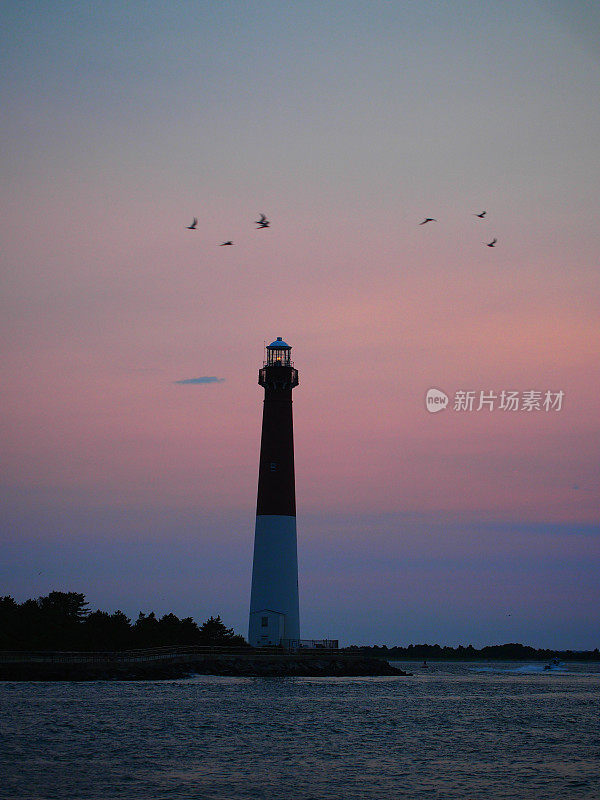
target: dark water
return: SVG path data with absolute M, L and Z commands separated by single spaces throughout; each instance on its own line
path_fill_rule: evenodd
M 535 800 L 600 798 L 600 664 L 571 664 L 561 669 L 543 672 L 542 665 L 432 664 L 428 670 L 412 664 L 413 678 L 295 678 L 247 679 L 204 677 L 174 682 L 1 683 L 0 795 L 1 799 L 112 800 L 178 800 L 201 799 L 370 800 L 374 798 L 437 798 Z

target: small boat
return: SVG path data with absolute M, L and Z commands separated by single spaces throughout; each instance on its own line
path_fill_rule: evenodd
M 561 664 L 560 659 L 559 661 L 558 657 L 554 657 L 548 664 L 544 666 L 544 670 L 551 670 L 560 666 Z

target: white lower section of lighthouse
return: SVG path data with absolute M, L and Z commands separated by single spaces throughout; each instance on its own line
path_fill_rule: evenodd
M 249 629 L 249 644 L 255 647 L 281 644 L 282 640 L 298 640 L 300 635 L 299 630 L 299 609 L 296 522 L 296 516 L 272 515 L 257 515 L 255 533 Z

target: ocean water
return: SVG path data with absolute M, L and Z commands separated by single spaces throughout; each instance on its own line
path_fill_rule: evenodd
M 4 800 L 211 800 L 280 800 L 369 800 L 377 798 L 437 798 L 535 800 L 600 798 L 600 664 L 566 664 L 545 672 L 541 664 L 430 663 L 429 668 L 401 663 L 413 677 L 345 678 L 236 678 L 197 676 L 191 679 L 163 682 L 1 683 L 0 797 Z

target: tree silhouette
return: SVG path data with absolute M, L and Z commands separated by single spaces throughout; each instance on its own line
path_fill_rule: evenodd
M 129 618 L 121 611 L 117 611 L 112 614 L 98 610 L 89 614 L 83 622 L 83 629 L 82 642 L 85 649 L 114 650 L 126 649 L 131 646 L 132 632 Z
M 37 603 L 43 614 L 48 617 L 53 617 L 58 620 L 63 620 L 75 623 L 82 622 L 89 613 L 84 594 L 72 592 L 66 593 L 54 591 L 47 596 L 38 598 Z
M 46 596 L 17 603 L 12 596 L 0 597 L 0 649 L 35 650 L 94 650 L 105 651 L 187 645 L 248 646 L 243 637 L 235 635 L 233 629 L 226 627 L 219 616 L 209 618 L 200 628 L 191 617 L 180 619 L 171 612 L 158 619 L 155 613 L 140 613 L 134 624 L 121 610 L 110 613 L 100 610 L 90 612 L 84 594 L 73 592 L 53 592 Z
M 207 645 L 222 646 L 233 646 L 246 643 L 242 636 L 236 636 L 232 628 L 227 628 L 219 616 L 215 617 L 211 616 L 200 628 L 200 635 L 202 643 Z
M 17 646 L 20 641 L 19 606 L 12 596 L 5 596 L 0 598 L 0 649 L 11 649 Z

